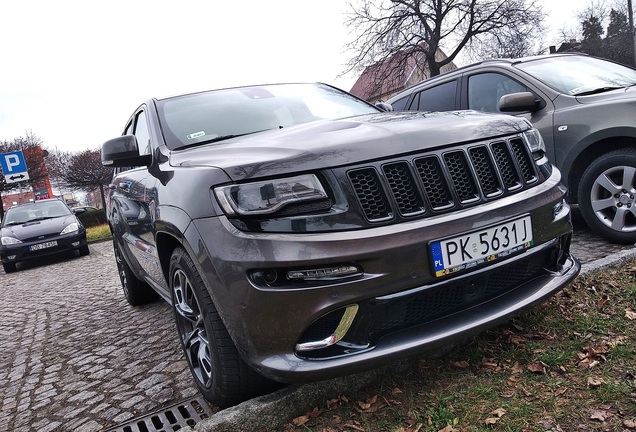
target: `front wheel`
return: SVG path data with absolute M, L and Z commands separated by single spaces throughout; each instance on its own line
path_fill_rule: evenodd
M 636 244 L 636 150 L 628 149 L 614 150 L 603 155 L 591 163 L 584 172 L 579 184 L 578 195 L 580 211 L 586 223 L 591 229 L 612 242 L 619 244 Z
M 83 245 L 83 246 L 79 248 L 79 256 L 86 256 L 90 254 L 89 246 L 87 245 Z
M 276 385 L 258 374 L 243 361 L 225 327 L 197 269 L 192 260 L 183 248 L 178 248 L 173 252 L 170 262 L 170 285 L 176 326 L 184 354 L 197 386 L 203 396 L 209 401 L 220 407 L 230 406 L 274 389 Z
M 3 268 L 6 274 L 7 273 L 11 273 L 17 271 L 17 267 L 15 263 L 3 263 Z

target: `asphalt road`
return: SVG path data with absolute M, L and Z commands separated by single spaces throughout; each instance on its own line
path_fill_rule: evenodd
M 0 273 L 0 287 L 4 300 L 0 306 L 0 431 L 100 431 L 199 396 L 179 348 L 170 307 L 161 300 L 144 307 L 132 307 L 124 300 L 116 273 L 111 242 L 90 244 L 91 255 L 79 258 L 72 254 L 21 266 L 20 271 L 10 274 Z M 584 264 L 633 247 L 610 244 L 589 232 L 575 212 L 575 233 L 572 250 Z

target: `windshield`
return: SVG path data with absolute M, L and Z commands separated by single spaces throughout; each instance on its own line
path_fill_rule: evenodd
M 600 91 L 632 86 L 636 84 L 636 70 L 611 62 L 595 58 L 580 56 L 556 56 L 519 64 L 515 66 L 560 92 L 571 96 L 589 94 Z
M 346 93 L 326 85 L 318 84 L 280 84 L 237 88 L 187 95 L 158 101 L 159 115 L 167 145 L 171 149 L 212 142 L 266 130 L 285 128 L 294 125 L 324 119 L 330 120 L 371 113 L 380 112 L 377 108 Z
M 60 201 L 54 200 L 56 201 L 37 201 L 32 203 L 15 206 L 8 209 L 2 222 L 3 226 L 24 224 L 33 221 L 65 216 L 66 216 L 72 213 L 65 204 Z

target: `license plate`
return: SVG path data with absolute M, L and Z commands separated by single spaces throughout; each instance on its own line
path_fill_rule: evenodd
M 430 247 L 433 260 L 435 277 L 446 275 L 485 263 L 494 261 L 521 250 L 527 249 L 533 246 L 533 237 L 531 217 L 528 215 L 523 217 L 483 229 L 442 240 L 431 242 Z
M 50 241 L 48 242 L 41 243 L 39 244 L 31 245 L 29 248 L 30 251 L 35 251 L 43 249 L 52 247 L 57 246 L 57 241 Z

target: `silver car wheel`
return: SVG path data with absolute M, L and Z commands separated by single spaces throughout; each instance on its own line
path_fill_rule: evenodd
M 601 173 L 595 180 L 590 192 L 590 196 L 592 208 L 600 222 L 608 227 L 617 231 L 628 232 L 636 231 L 636 220 L 632 217 L 636 217 L 636 191 L 634 184 L 636 177 L 636 168 L 631 166 L 615 166 Z

